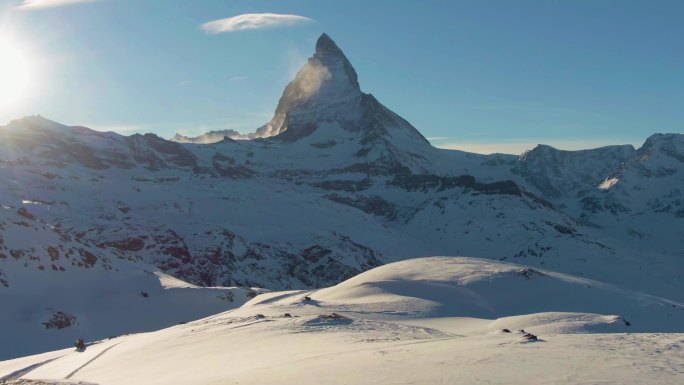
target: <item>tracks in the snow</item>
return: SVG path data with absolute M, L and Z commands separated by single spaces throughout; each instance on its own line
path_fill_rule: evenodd
M 0 384 L 3 384 L 9 381 L 18 380 L 22 377 L 39 368 L 49 363 L 64 357 L 67 355 L 63 355 L 58 357 L 57 357 L 40 362 L 23 368 L 15 371 L 7 375 L 0 378 Z M 64 376 L 64 380 L 68 380 L 84 368 L 99 358 L 111 349 L 123 342 L 122 341 L 108 347 L 104 349 L 92 358 L 74 370 L 65 377 Z
M 90 364 L 111 349 L 121 343 L 122 342 L 120 342 L 106 348 L 91 359 L 73 371 L 65 377 L 65 379 L 69 379 L 74 375 L 85 367 Z
M 18 379 L 23 376 L 36 369 L 48 363 L 63 357 L 62 355 L 58 357 L 54 358 L 34 364 L 18 370 L 0 378 L 0 382 Z

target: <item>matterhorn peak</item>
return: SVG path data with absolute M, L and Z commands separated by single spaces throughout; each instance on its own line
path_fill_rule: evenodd
M 360 113 L 359 108 L 362 93 L 360 89 L 356 72 L 342 51 L 327 34 L 322 34 L 317 41 L 315 52 L 302 67 L 295 76 L 294 80 L 287 85 L 279 102 L 274 117 L 270 122 L 258 129 L 256 133 L 257 138 L 277 135 L 292 127 L 292 116 L 297 115 L 295 111 L 307 111 L 308 118 L 318 118 L 322 120 L 337 120 L 354 116 L 358 117 Z
M 337 45 L 330 37 L 330 36 L 325 33 L 323 33 L 318 39 L 316 43 L 316 55 L 325 55 L 326 53 L 330 53 L 338 55 L 344 56 L 343 52 Z
M 292 82 L 287 85 L 279 102 L 273 118 L 266 124 L 257 130 L 253 137 L 265 137 L 276 136 L 283 141 L 292 142 L 309 136 L 321 128 L 329 132 L 334 129 L 339 133 L 347 132 L 357 139 L 359 144 L 365 148 L 360 154 L 369 154 L 369 148 L 376 143 L 392 144 L 393 147 L 401 147 L 408 151 L 417 151 L 430 147 L 429 142 L 409 123 L 385 107 L 371 95 L 362 93 L 358 82 L 357 73 L 343 52 L 325 32 L 317 40 L 314 54 L 300 69 Z
M 337 75 L 345 79 L 338 79 L 348 81 L 353 88 L 360 90 L 357 74 L 353 67 L 343 52 L 331 38 L 327 34 L 323 33 L 318 39 L 316 44 L 315 55 L 309 60 L 316 60 L 327 67 L 334 67 L 338 64 L 344 70 Z

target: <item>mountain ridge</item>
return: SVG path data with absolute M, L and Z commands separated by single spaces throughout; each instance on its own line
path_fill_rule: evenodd
M 652 135 L 642 147 L 616 146 L 580 151 L 561 151 L 543 145 L 523 155 L 484 155 L 434 148 L 412 125 L 357 87 L 338 47 L 324 38 L 308 65 L 328 73 L 310 96 L 298 93 L 309 70 L 295 78 L 283 95 L 285 107 L 275 113 L 277 135 L 251 140 L 224 140 L 208 144 L 176 143 L 152 134 L 122 135 L 63 125 L 37 116 L 16 120 L 0 128 L 0 176 L 5 182 L 0 189 L 0 301 L 23 304 L 20 316 L 33 321 L 20 329 L 13 314 L 0 314 L 0 331 L 23 330 L 22 337 L 39 333 L 53 345 L 66 335 L 42 330 L 46 307 L 77 316 L 84 325 L 99 317 L 88 314 L 87 302 L 67 303 L 26 296 L 22 291 L 26 282 L 35 282 L 35 290 L 49 293 L 52 286 L 63 288 L 63 296 L 83 294 L 66 280 L 103 275 L 109 278 L 164 273 L 198 286 L 278 289 L 306 289 L 333 285 L 377 266 L 418 256 L 459 255 L 513 262 L 595 280 L 681 302 L 684 291 L 684 231 L 681 222 L 684 217 L 684 134 Z M 151 281 L 130 278 L 135 300 L 157 300 L 139 295 Z M 107 286 L 95 287 L 92 292 L 115 297 Z M 111 306 L 121 317 L 127 313 L 123 301 Z M 212 309 L 225 303 L 215 296 L 207 303 Z

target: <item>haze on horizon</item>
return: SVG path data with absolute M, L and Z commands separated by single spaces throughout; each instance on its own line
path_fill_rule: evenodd
M 540 142 L 568 150 L 628 143 L 638 146 L 653 132 L 684 132 L 684 72 L 684 51 L 676 49 L 679 37 L 684 36 L 684 4 L 676 1 L 615 1 L 590 2 L 490 1 L 361 2 L 233 1 L 206 0 L 200 3 L 177 0 L 146 2 L 126 0 L 2 0 L 0 4 L 0 78 L 5 90 L 0 100 L 0 125 L 21 116 L 38 114 L 60 122 L 122 133 L 153 132 L 168 138 L 177 133 L 193 136 L 212 130 L 234 129 L 243 133 L 252 132 L 271 118 L 283 88 L 306 61 L 320 32 L 327 32 L 343 49 L 358 72 L 362 90 L 371 93 L 418 128 L 435 146 L 487 153 L 495 152 L 520 153 Z

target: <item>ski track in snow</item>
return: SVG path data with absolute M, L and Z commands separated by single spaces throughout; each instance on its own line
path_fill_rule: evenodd
M 77 368 L 66 376 L 65 375 L 65 379 L 69 379 L 72 377 L 81 370 L 99 358 L 106 353 L 106 352 L 120 344 L 124 342 L 122 341 L 108 347 L 103 350 L 94 357 L 79 367 Z
M 53 361 L 57 360 L 62 357 L 57 357 L 55 358 L 49 359 L 41 362 L 30 365 L 24 368 L 18 370 L 0 378 L 0 381 L 6 381 L 18 379 L 25 375 L 29 374 L 33 370 L 41 366 Z

